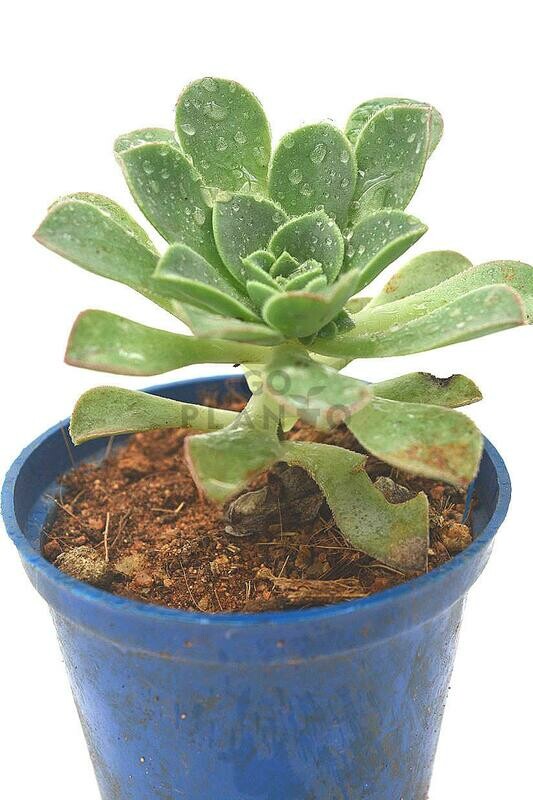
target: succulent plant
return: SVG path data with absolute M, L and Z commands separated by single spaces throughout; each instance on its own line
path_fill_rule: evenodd
M 112 200 L 93 194 L 73 194 L 55 202 L 35 235 L 41 243 L 86 269 L 132 287 L 185 323 L 192 335 L 157 330 L 103 311 L 87 310 L 77 318 L 68 343 L 66 361 L 77 366 L 128 375 L 154 375 L 195 363 L 243 363 L 253 395 L 241 413 L 178 402 L 114 387 L 98 387 L 82 395 L 72 414 L 71 435 L 76 443 L 111 434 L 181 426 L 205 432 L 187 438 L 186 457 L 198 486 L 212 500 L 226 502 L 244 489 L 253 475 L 281 461 L 304 468 L 318 484 L 342 533 L 352 545 L 402 571 L 420 571 L 427 566 L 428 504 L 424 493 L 402 503 L 390 504 L 364 471 L 366 456 L 329 444 L 289 441 L 284 434 L 299 417 L 323 430 L 344 422 L 367 451 L 399 469 L 466 487 L 478 472 L 483 437 L 470 419 L 454 409 L 481 399 L 480 391 L 461 374 L 444 380 L 418 372 L 371 385 L 340 373 L 352 359 L 403 355 L 436 348 L 530 322 L 533 314 L 533 267 L 517 262 L 500 261 L 475 266 L 455 251 L 424 252 L 402 266 L 373 298 L 360 293 L 426 232 L 424 223 L 404 211 L 442 134 L 442 116 L 430 105 L 406 99 L 382 98 L 359 105 L 350 116 L 344 133 L 328 122 L 305 126 L 283 137 L 272 155 L 269 125 L 259 101 L 239 83 L 206 77 L 188 86 L 177 100 L 175 130 L 141 129 L 117 138 L 114 150 L 136 204 L 169 245 L 162 257 L 139 224 Z

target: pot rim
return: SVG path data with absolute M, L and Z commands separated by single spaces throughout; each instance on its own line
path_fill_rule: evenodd
M 37 576 L 99 607 L 111 606 L 140 615 L 148 621 L 153 619 L 200 625 L 204 627 L 231 626 L 242 628 L 274 623 L 279 624 L 318 621 L 378 608 L 419 590 L 440 584 L 483 550 L 491 542 L 506 516 L 511 497 L 511 481 L 502 457 L 491 442 L 485 437 L 484 451 L 492 463 L 496 473 L 498 496 L 494 511 L 483 530 L 466 549 L 446 563 L 423 575 L 411 579 L 405 583 L 366 597 L 313 608 L 257 612 L 226 612 L 208 613 L 170 608 L 123 598 L 72 578 L 50 563 L 30 544 L 19 525 L 15 510 L 15 486 L 23 465 L 45 441 L 69 424 L 69 417 L 51 427 L 26 446 L 14 461 L 6 474 L 2 489 L 1 502 L 2 514 L 8 535 L 14 543 L 23 561 L 29 565 Z M 158 395 L 171 387 L 182 384 L 193 385 L 242 381 L 242 375 L 226 374 L 174 381 L 149 387 L 141 391 Z

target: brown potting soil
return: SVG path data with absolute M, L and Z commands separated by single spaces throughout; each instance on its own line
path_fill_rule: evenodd
M 251 536 L 235 536 L 226 510 L 200 497 L 182 456 L 183 442 L 189 430 L 164 430 L 133 435 L 122 448 L 111 449 L 100 464 L 81 464 L 62 477 L 55 501 L 58 511 L 44 538 L 43 551 L 47 559 L 71 575 L 120 596 L 168 607 L 214 612 L 271 610 L 320 605 L 366 596 L 400 584 L 413 577 L 386 566 L 350 546 L 335 525 L 327 506 L 319 497 L 310 521 L 296 525 L 289 509 L 280 507 L 274 517 L 263 516 Z M 436 568 L 469 545 L 472 539 L 469 525 L 462 524 L 466 494 L 455 487 L 403 473 L 369 455 L 366 469 L 372 479 L 391 478 L 380 482 L 384 491 L 400 492 L 398 501 L 424 490 L 430 502 L 430 544 L 428 552 L 429 570 Z M 344 425 L 324 434 L 299 423 L 289 435 L 292 439 L 323 441 L 364 452 Z M 269 486 L 270 496 L 275 496 L 281 477 L 275 469 L 254 481 L 253 488 Z

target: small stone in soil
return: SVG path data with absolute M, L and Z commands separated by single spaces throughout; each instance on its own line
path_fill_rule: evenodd
M 110 566 L 100 554 L 92 547 L 84 545 L 72 548 L 57 557 L 55 564 L 64 572 L 72 577 L 100 588 L 104 588 L 111 584 L 114 577 L 114 573 Z

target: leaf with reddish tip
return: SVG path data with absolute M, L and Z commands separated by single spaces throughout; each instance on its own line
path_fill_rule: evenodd
M 347 421 L 347 425 L 363 446 L 378 458 L 399 469 L 426 477 L 465 487 L 471 482 L 477 473 L 483 448 L 483 437 L 473 422 L 462 413 L 443 407 L 375 398 Z
M 209 363 L 234 363 L 244 358 L 257 362 L 264 361 L 270 351 L 256 346 L 230 342 L 219 339 L 199 339 L 148 327 L 108 312 L 95 310 L 88 310 L 79 315 L 73 326 L 69 339 L 65 359 L 71 365 L 118 374 L 135 375 L 156 375 L 192 364 Z
M 372 384 L 372 389 L 375 396 L 385 399 L 403 402 L 420 403 L 454 408 L 471 404 L 477 402 L 482 399 L 482 394 L 474 382 L 465 376 L 457 374 L 446 378 L 438 378 L 429 373 L 421 372 L 414 372 L 392 379 Z
M 179 97 L 176 108 L 176 127 L 179 140 L 183 149 L 192 159 L 195 166 L 208 185 L 228 191 L 239 191 L 243 189 L 254 189 L 265 190 L 271 145 L 269 125 L 261 105 L 254 95 L 238 83 L 218 78 L 206 77 L 190 84 Z
M 331 445 L 299 442 L 288 442 L 283 444 L 283 460 L 292 465 L 298 465 L 308 472 L 323 492 L 336 524 L 348 542 L 356 548 L 390 566 L 403 572 L 412 573 L 424 572 L 427 568 L 427 554 L 429 539 L 428 503 L 426 496 L 422 493 L 404 503 L 394 504 L 389 503 L 379 489 L 375 487 L 364 469 L 366 457 L 352 451 Z
M 136 391 L 107 386 L 102 386 L 91 389 L 80 397 L 74 409 L 70 424 L 70 432 L 75 445 L 97 438 L 124 433 L 131 433 L 164 428 L 187 428 L 203 430 L 217 430 L 231 423 L 237 416 L 235 412 L 176 401 Z

